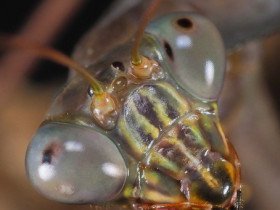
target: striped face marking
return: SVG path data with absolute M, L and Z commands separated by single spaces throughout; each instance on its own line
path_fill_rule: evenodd
M 165 172 L 167 174 L 175 179 L 181 181 L 181 189 L 182 191 L 190 202 L 203 203 L 206 201 L 210 203 L 219 204 L 226 202 L 232 195 L 234 187 L 235 174 L 234 165 L 225 159 L 219 153 L 211 151 L 211 146 L 203 134 L 203 128 L 193 119 L 199 120 L 199 118 L 194 118 L 190 112 L 181 119 L 167 132 L 162 134 L 153 146 L 145 158 L 144 163 L 149 167 L 153 167 Z
M 120 133 L 126 143 L 129 147 L 128 151 L 149 168 L 154 168 L 166 174 L 175 180 L 181 181 L 181 191 L 190 202 L 199 203 L 209 202 L 219 205 L 228 201 L 233 193 L 235 176 L 234 167 L 230 162 L 226 160 L 222 153 L 217 152 L 221 149 L 212 142 L 215 141 L 222 142 L 223 136 L 218 130 L 213 129 L 215 122 L 209 124 L 208 119 L 211 114 L 207 115 L 198 112 L 192 113 L 188 102 L 179 94 L 177 90 L 167 83 L 163 82 L 158 82 L 151 84 L 144 84 L 131 92 L 128 96 L 124 104 L 122 117 L 119 122 Z
M 139 159 L 147 149 L 166 127 L 171 125 L 175 120 L 185 113 L 189 111 L 189 104 L 171 85 L 165 82 L 160 82 L 153 84 L 146 84 L 141 86 L 135 90 L 129 95 L 127 100 L 124 104 L 123 114 L 119 124 L 121 133 L 125 139 L 126 143 L 132 148 L 132 151 Z

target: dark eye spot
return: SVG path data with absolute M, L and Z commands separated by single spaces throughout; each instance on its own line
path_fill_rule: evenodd
M 89 86 L 87 91 L 89 96 L 92 97 L 94 94 L 94 92 L 91 86 L 89 84 Z
M 125 68 L 122 62 L 116 61 L 112 63 L 112 67 L 116 69 L 121 71 L 125 71 Z
M 164 42 L 164 48 L 166 53 L 172 61 L 173 60 L 174 60 L 173 52 L 171 46 L 167 43 L 169 42 Z
M 188 29 L 192 27 L 193 25 L 192 21 L 190 19 L 186 18 L 182 18 L 180 19 L 179 20 L 178 18 L 177 23 L 180 27 Z
M 48 149 L 43 152 L 42 163 L 46 163 L 51 164 L 52 160 L 53 152 L 51 148 L 49 149 Z
M 50 144 L 43 152 L 42 159 L 42 163 L 52 164 L 53 157 L 57 155 L 59 153 L 60 149 L 60 145 L 58 143 L 54 142 Z

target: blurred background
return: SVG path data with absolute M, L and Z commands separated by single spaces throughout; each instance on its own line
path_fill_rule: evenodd
M 25 59 L 29 60 L 33 59 L 16 52 L 12 52 L 6 53 L 0 52 L 0 140 L 0 210 L 32 210 L 40 209 L 44 210 L 53 209 L 92 209 L 89 205 L 79 207 L 61 204 L 47 200 L 35 191 L 28 181 L 25 171 L 25 153 L 29 142 L 42 121 L 53 98 L 56 93 L 63 85 L 67 79 L 68 69 L 61 66 L 45 60 L 25 62 Z M 81 0 L 37 1 L 39 0 L 21 1 L 12 0 L 2 2 L 0 9 L 0 33 L 9 34 L 20 34 L 24 36 L 33 37 L 36 42 L 42 43 L 53 47 L 70 56 L 77 42 L 95 23 L 112 1 L 108 0 L 99 1 L 98 4 L 94 1 Z M 21 62 L 19 66 L 13 66 L 18 63 L 18 59 Z M 46 28 L 42 31 L 41 27 Z
M 233 143 L 241 159 L 244 188 L 244 209 L 254 210 L 277 209 L 280 195 L 280 131 L 279 127 L 280 107 L 280 59 L 279 55 L 280 47 L 280 34 L 276 32 L 271 35 L 258 40 L 252 40 L 239 46 L 228 53 L 227 75 L 222 95 L 219 101 L 221 119 L 226 135 Z M 61 204 L 47 200 L 35 191 L 26 177 L 24 162 L 26 149 L 29 142 L 42 121 L 54 95 L 63 85 L 67 78 L 68 69 L 47 61 L 36 61 L 31 57 L 9 50 L 7 53 L 0 52 L 0 209 L 6 210 L 49 209 L 93 209 L 92 205 L 74 206 Z M 105 0 L 101 1 L 79 0 L 52 0 L 40 1 L 36 0 L 22 1 L 11 0 L 2 2 L 0 9 L 0 33 L 17 34 L 31 38 L 36 42 L 49 45 L 71 56 L 76 44 L 89 29 L 94 25 L 110 6 L 113 1 Z

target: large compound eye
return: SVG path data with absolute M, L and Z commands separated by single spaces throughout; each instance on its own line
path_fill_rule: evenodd
M 151 23 L 146 30 L 146 31 L 154 36 L 161 43 L 161 50 L 164 55 L 167 69 L 171 75 L 181 87 L 195 97 L 201 99 L 201 100 L 212 101 L 216 100 L 221 90 L 223 83 L 225 67 L 225 54 L 223 44 L 219 33 L 215 27 L 211 22 L 199 15 L 188 13 L 173 13 L 173 14 L 165 16 Z
M 68 203 L 102 203 L 110 201 L 116 198 L 120 193 L 125 183 L 128 172 L 125 162 L 120 152 L 112 141 L 105 136 L 91 129 L 68 124 L 60 124 L 50 123 L 42 126 L 34 137 L 28 149 L 26 159 L 26 166 L 29 177 L 35 188 L 47 197 L 53 200 Z

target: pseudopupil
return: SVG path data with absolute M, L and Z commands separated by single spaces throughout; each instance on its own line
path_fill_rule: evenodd
M 170 45 L 166 42 L 164 42 L 164 48 L 166 52 L 166 53 L 172 61 L 173 59 L 174 61 L 173 52 Z
M 50 149 L 48 149 L 44 151 L 42 159 L 42 163 L 46 163 L 51 164 L 52 160 L 53 151 Z
M 182 18 L 177 20 L 177 24 L 183 28 L 187 28 L 185 29 L 191 28 L 193 24 L 192 21 L 187 18 Z

